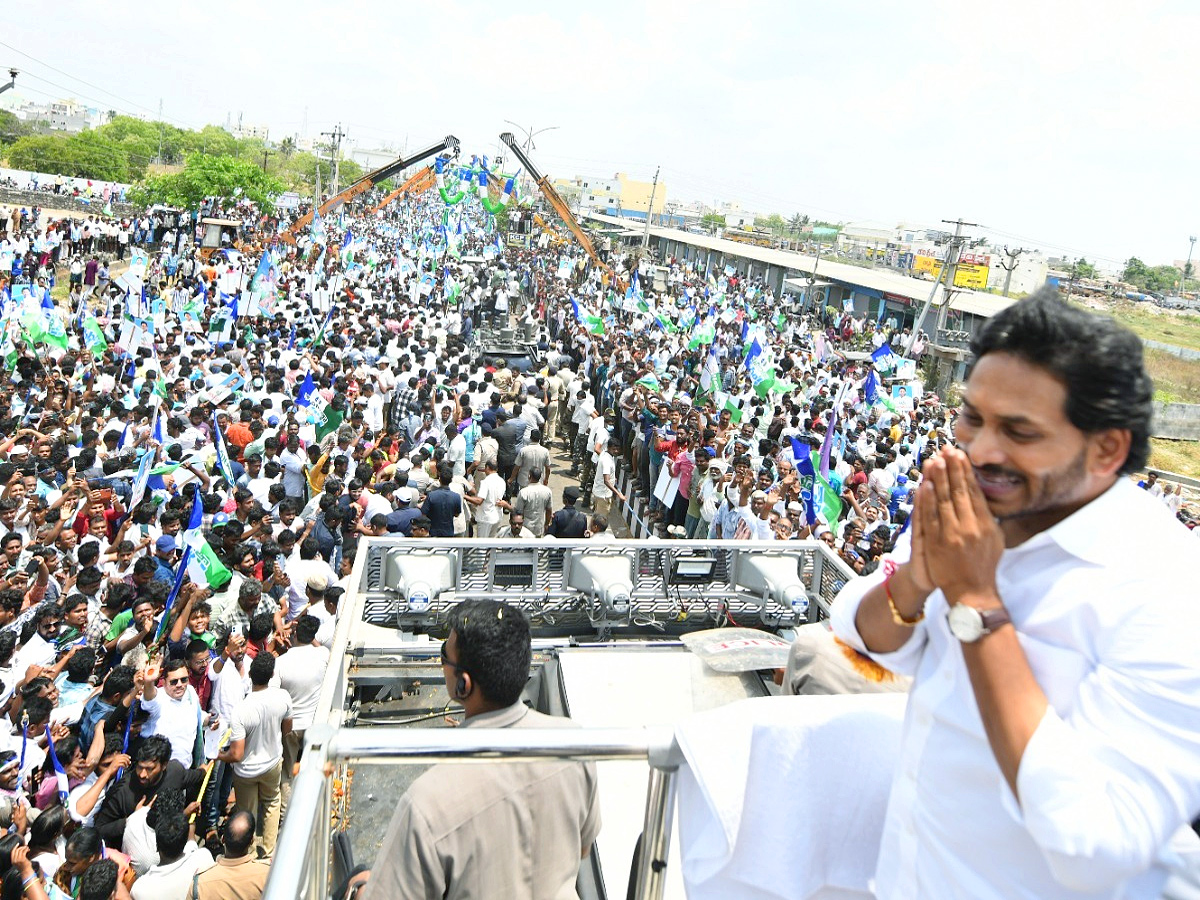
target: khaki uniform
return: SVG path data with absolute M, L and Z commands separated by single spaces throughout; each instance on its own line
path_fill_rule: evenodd
M 582 852 L 590 848 L 601 826 L 594 764 L 552 762 L 438 765 L 423 774 L 402 798 L 379 852 L 363 900 L 440 897 L 461 900 L 502 897 L 511 900 L 564 900 L 577 897 L 575 888 Z M 518 704 L 468 719 L 464 727 L 545 728 L 573 727 L 571 720 L 543 715 Z
M 270 860 L 257 860 L 252 853 L 234 860 L 224 856 L 218 857 L 215 865 L 196 876 L 189 897 L 193 900 L 260 900 L 270 871 Z

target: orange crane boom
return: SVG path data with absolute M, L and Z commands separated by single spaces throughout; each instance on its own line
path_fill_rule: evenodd
M 446 151 L 453 155 L 458 152 L 459 140 L 451 134 L 438 143 L 426 148 L 409 158 L 399 158 L 367 174 L 320 205 L 318 210 L 322 217 L 349 200 L 359 196 L 381 182 L 418 162 Z M 313 214 L 311 210 L 299 218 L 285 231 L 278 236 L 286 243 L 295 245 L 299 234 L 312 223 Z
M 506 132 L 500 135 L 501 141 L 506 144 L 533 178 L 546 200 L 560 217 L 595 265 L 607 273 L 611 274 L 611 268 L 601 260 L 590 237 L 585 233 L 566 203 L 552 185 L 547 177 L 542 174 L 523 151 L 512 133 Z
M 377 205 L 371 210 L 376 213 L 394 201 L 407 194 L 417 195 L 434 186 L 436 182 L 433 171 L 429 166 L 425 166 L 407 180 L 402 185 L 391 192 Z

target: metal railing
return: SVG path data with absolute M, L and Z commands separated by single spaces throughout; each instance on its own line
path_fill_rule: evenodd
M 661 900 L 665 886 L 678 767 L 685 762 L 669 728 L 607 729 L 470 729 L 340 728 L 313 725 L 306 734 L 304 759 L 293 782 L 287 815 L 279 834 L 273 863 L 263 896 L 264 900 L 326 900 L 331 887 L 332 773 L 339 763 L 448 763 L 531 762 L 551 760 L 586 762 L 646 760 L 650 766 L 640 854 L 637 863 L 634 897 L 640 900 Z

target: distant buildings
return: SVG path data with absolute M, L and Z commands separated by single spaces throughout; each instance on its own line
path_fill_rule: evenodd
M 655 186 L 652 181 L 636 179 L 624 173 L 617 173 L 610 179 L 580 176 L 570 179 L 560 179 L 554 182 L 555 187 L 579 214 L 596 213 L 645 220 L 653 197 L 653 215 L 655 223 L 667 224 L 668 195 L 666 182 L 660 178 Z M 678 217 L 672 213 L 673 221 Z
M 19 96 L 16 91 L 0 95 L 0 108 L 6 109 L 35 131 L 48 132 L 78 133 L 86 129 L 97 127 L 107 121 L 106 112 L 82 103 L 72 98 L 55 100 L 44 103 L 35 103 Z

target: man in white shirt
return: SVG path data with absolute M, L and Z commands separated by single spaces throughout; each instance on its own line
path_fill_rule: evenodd
M 269 653 L 260 653 L 250 665 L 251 693 L 238 707 L 233 717 L 230 746 L 219 753 L 218 760 L 233 764 L 233 776 L 237 807 L 249 811 L 262 825 L 262 846 L 267 855 L 273 854 L 280 818 L 280 795 L 284 736 L 292 730 L 292 701 L 285 690 L 269 686 L 275 674 L 275 657 Z
M 500 520 L 500 507 L 510 511 L 511 506 L 504 498 L 506 487 L 504 480 L 497 472 L 495 458 L 484 462 L 485 476 L 480 484 L 478 491 L 475 495 L 467 495 L 464 499 L 475 507 L 476 537 L 487 538 L 495 536 Z
M 131 890 L 132 900 L 183 900 L 190 896 L 194 877 L 215 865 L 215 860 L 207 849 L 198 847 L 189 837 L 189 822 L 181 809 L 160 809 L 154 831 L 159 861 L 137 879 Z
M 291 773 L 295 764 L 300 761 L 305 731 L 313 722 L 323 681 L 330 657 L 330 651 L 317 643 L 316 638 L 321 622 L 317 617 L 305 614 L 296 619 L 292 636 L 292 647 L 276 660 L 276 674 L 280 685 L 290 696 L 292 704 L 292 730 L 283 738 L 283 805 L 285 809 L 290 788 Z
M 851 581 L 833 604 L 832 626 L 839 637 L 895 672 L 914 676 L 876 871 L 876 897 L 1157 897 L 1167 876 L 1168 844 L 1196 837 L 1186 826 L 1200 811 L 1200 607 L 1195 602 L 1186 531 L 1123 475 L 1141 470 L 1149 454 L 1152 390 L 1138 338 L 1111 320 L 1065 305 L 1047 288 L 993 316 L 973 345 L 975 356 L 955 434 L 958 444 L 926 462 L 910 529 L 874 575 Z
M 199 761 L 201 754 L 197 753 L 200 731 L 208 716 L 202 712 L 198 695 L 190 685 L 188 668 L 185 659 L 179 658 L 168 661 L 162 669 L 164 682 L 162 691 L 155 686 L 160 672 L 159 666 L 151 666 L 146 670 L 141 705 L 150 715 L 142 730 L 143 736 L 162 735 L 171 743 L 172 757 L 187 768 Z

